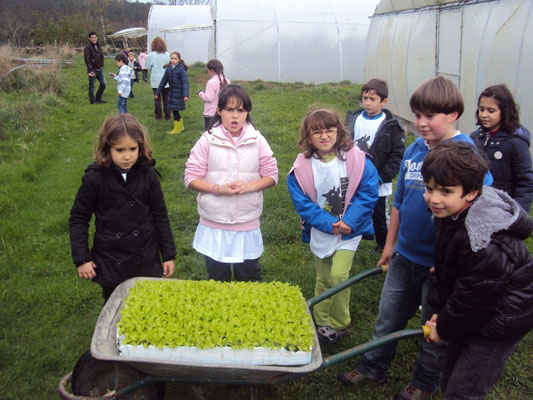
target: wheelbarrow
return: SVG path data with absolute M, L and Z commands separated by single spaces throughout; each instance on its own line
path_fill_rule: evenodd
M 154 400 L 163 399 L 165 383 L 212 384 L 239 385 L 270 385 L 284 382 L 310 374 L 353 357 L 398 340 L 413 337 L 429 336 L 430 328 L 426 326 L 416 329 L 401 330 L 333 355 L 323 359 L 316 331 L 314 336 L 311 360 L 308 364 L 295 366 L 209 364 L 194 362 L 178 362 L 171 360 L 155 360 L 139 357 L 121 355 L 118 350 L 116 325 L 120 318 L 120 311 L 129 290 L 138 279 L 158 279 L 156 278 L 134 278 L 124 282 L 117 287 L 102 310 L 96 324 L 91 343 L 91 349 L 78 362 L 74 370 L 61 379 L 57 388 L 62 399 L 73 400 L 149 399 Z M 386 272 L 388 266 L 383 266 L 364 271 L 313 298 L 307 300 L 307 312 L 312 321 L 310 308 L 335 294 L 368 277 Z M 71 381 L 74 389 L 73 372 L 77 380 L 77 386 L 83 386 L 82 392 L 91 393 L 90 396 L 78 396 L 68 392 L 67 386 Z

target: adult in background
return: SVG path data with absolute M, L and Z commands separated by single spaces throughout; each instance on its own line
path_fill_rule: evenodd
M 150 78 L 150 84 L 154 94 L 158 88 L 165 71 L 164 65 L 169 64 L 170 62 L 170 55 L 167 51 L 167 47 L 165 41 L 159 36 L 153 39 L 151 43 L 151 50 L 146 61 L 146 68 L 151 71 Z M 170 120 L 171 116 L 168 103 L 169 91 L 169 86 L 167 83 L 162 90 L 160 96 L 154 97 L 155 119 L 158 120 L 162 119 L 161 98 L 163 101 L 163 107 L 165 118 L 165 120 Z
M 104 56 L 100 45 L 97 40 L 97 34 L 91 31 L 88 35 L 89 40 L 84 49 L 84 58 L 87 69 L 89 81 L 89 89 L 88 89 L 90 104 L 98 103 L 97 104 L 105 103 L 107 102 L 101 98 L 106 87 L 106 82 L 103 67 L 104 69 Z M 99 87 L 95 98 L 94 94 L 95 80 L 99 80 Z

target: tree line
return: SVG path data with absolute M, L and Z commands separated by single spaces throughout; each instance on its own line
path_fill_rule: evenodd
M 131 27 L 146 27 L 150 3 L 130 2 L 123 0 L 1 0 L 0 4 L 0 15 L 4 15 L 3 22 L 0 26 L 0 45 L 27 46 L 31 44 L 37 46 L 51 44 L 69 44 L 75 46 L 83 46 L 87 41 L 87 33 L 91 31 L 97 32 L 100 42 L 106 45 L 106 36 L 119 30 Z

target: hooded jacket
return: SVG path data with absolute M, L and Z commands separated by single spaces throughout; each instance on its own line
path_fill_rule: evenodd
M 170 64 L 166 69 L 155 93 L 158 97 L 167 83 L 169 84 L 169 110 L 185 110 L 186 107 L 184 98 L 189 96 L 189 83 L 187 74 L 187 70 L 182 63 L 178 63 L 174 68 Z
M 525 210 L 529 212 L 533 198 L 533 175 L 531 155 L 529 151 L 530 141 L 530 133 L 525 127 L 520 126 L 515 132 L 511 133 L 499 131 L 491 139 L 489 133 L 485 131 L 482 127 L 470 134 L 472 139 L 478 148 L 486 153 L 490 162 L 490 170 L 494 180 L 493 186 L 497 188 L 505 191 L 521 205 Z
M 380 125 L 377 131 L 373 142 L 368 152 L 371 160 L 377 170 L 382 183 L 388 183 L 392 181 L 398 173 L 400 165 L 405 149 L 405 138 L 404 131 L 399 122 L 390 111 L 386 109 L 381 109 L 385 114 L 385 119 Z M 353 141 L 354 137 L 354 124 L 357 118 L 364 110 L 360 109 L 355 111 L 348 111 L 345 120 L 345 126 Z
M 341 218 L 353 231 L 348 235 L 342 235 L 343 241 L 359 235 L 373 234 L 372 215 L 373 209 L 378 197 L 378 176 L 375 168 L 362 151 L 355 147 L 345 153 L 346 168 L 349 179 L 349 183 L 346 194 L 345 208 Z M 311 160 L 300 153 L 294 163 L 287 177 L 288 190 L 295 208 L 301 219 L 302 227 L 302 241 L 306 243 L 310 241 L 311 226 L 325 233 L 332 234 L 332 224 L 339 220 L 316 203 L 317 194 L 314 183 Z
M 442 219 L 435 219 L 436 231 L 435 247 L 436 251 L 435 273 L 428 297 L 428 302 L 438 310 L 437 332 L 442 339 L 459 341 L 472 336 L 512 342 L 518 340 L 533 328 L 533 261 L 526 246 L 521 241 L 528 237 L 533 229 L 533 222 L 524 210 L 503 191 L 484 186 L 481 195 L 463 212 L 456 219 L 449 217 Z
M 124 180 L 119 170 L 113 166 L 108 168 L 100 167 L 94 161 L 86 170 L 72 208 L 69 221 L 71 247 L 74 264 L 78 266 L 92 260 L 96 265 L 96 276 L 93 280 L 105 287 L 113 287 L 127 279 L 138 276 L 151 276 L 158 277 L 162 275 L 161 259 L 167 261 L 175 258 L 176 252 L 163 195 L 158 177 L 152 166 L 135 164 Z M 95 231 L 92 249 L 89 251 L 88 238 L 89 223 L 95 213 Z

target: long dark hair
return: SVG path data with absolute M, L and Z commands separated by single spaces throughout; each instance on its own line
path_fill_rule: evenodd
M 235 98 L 238 104 L 238 107 L 241 107 L 248 112 L 247 113 L 246 122 L 250 124 L 255 127 L 249 112 L 252 110 L 252 103 L 250 98 L 248 94 L 245 89 L 241 86 L 236 84 L 229 84 L 223 88 L 220 92 L 218 101 L 217 106 L 217 113 L 210 120 L 208 127 L 208 130 L 211 134 L 211 130 L 213 127 L 221 124 L 221 117 L 218 111 L 224 109 L 231 98 Z
M 492 98 L 498 105 L 501 114 L 499 130 L 504 132 L 513 133 L 520 127 L 519 112 L 519 107 L 515 102 L 513 97 L 510 91 L 505 84 L 497 84 L 499 85 L 494 85 L 487 88 L 481 93 L 478 99 L 478 106 L 479 108 L 479 103 L 482 97 Z M 481 126 L 481 123 L 479 119 L 479 113 L 476 109 L 476 124 Z
M 206 66 L 208 70 L 210 70 L 214 71 L 217 75 L 219 80 L 220 88 L 222 88 L 228 84 L 228 83 L 224 74 L 224 69 L 223 65 L 219 60 L 215 59 L 210 59 L 212 60 L 209 60 Z

